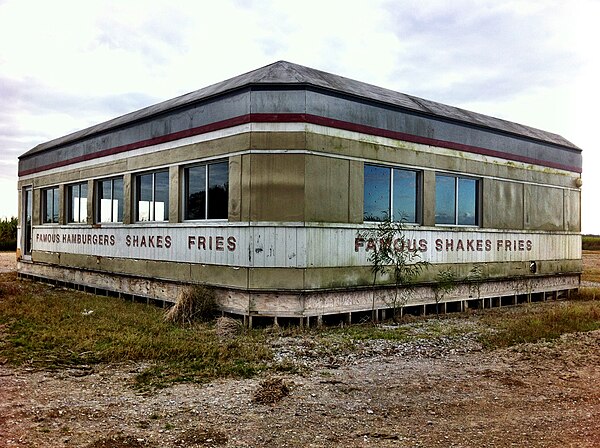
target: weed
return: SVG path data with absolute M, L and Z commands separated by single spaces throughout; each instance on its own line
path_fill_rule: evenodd
M 217 306 L 214 292 L 210 287 L 199 285 L 182 288 L 174 306 L 169 309 L 165 315 L 165 321 L 180 324 L 190 324 L 196 321 L 207 321 L 213 318 L 217 310 Z

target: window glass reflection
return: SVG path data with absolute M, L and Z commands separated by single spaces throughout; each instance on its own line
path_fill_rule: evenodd
M 391 170 L 388 168 L 368 165 L 364 165 L 364 221 L 383 221 L 389 216 L 390 208 L 390 188 Z
M 456 202 L 455 178 L 456 177 L 436 174 L 436 193 L 435 216 L 435 220 L 436 224 L 455 224 Z

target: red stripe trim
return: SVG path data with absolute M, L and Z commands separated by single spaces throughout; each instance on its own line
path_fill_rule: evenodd
M 23 176 L 98 158 L 177 140 L 252 122 L 267 123 L 291 123 L 296 122 L 313 124 L 372 135 L 422 144 L 452 149 L 477 154 L 497 157 L 520 162 L 545 166 L 558 169 L 581 173 L 581 168 L 569 166 L 549 161 L 544 161 L 532 158 L 479 147 L 430 138 L 343 121 L 309 114 L 298 114 L 294 113 L 276 114 L 260 113 L 262 114 L 248 114 L 169 134 L 124 145 L 119 146 L 57 162 L 36 168 L 19 171 L 19 176 Z

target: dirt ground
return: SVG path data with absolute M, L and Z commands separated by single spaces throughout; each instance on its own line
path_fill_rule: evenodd
M 310 373 L 303 375 L 282 375 L 283 382 L 289 389 L 289 395 L 272 404 L 261 404 L 253 400 L 264 378 L 245 380 L 223 380 L 204 385 L 181 384 L 149 394 L 136 393 L 130 386 L 131 379 L 144 365 L 106 365 L 51 372 L 32 371 L 7 367 L 0 358 L 0 447 L 75 447 L 98 448 L 125 447 L 365 447 L 600 447 L 600 331 L 563 336 L 559 341 L 492 351 L 482 350 L 474 338 L 407 344 L 388 342 L 377 349 L 352 357 L 309 358 Z M 278 352 L 303 343 L 301 339 L 279 341 Z M 11 268 L 10 258 L 0 255 L 0 268 Z

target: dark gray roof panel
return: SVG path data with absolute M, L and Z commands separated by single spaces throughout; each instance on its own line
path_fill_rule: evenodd
M 95 134 L 102 133 L 176 109 L 249 86 L 284 85 L 298 85 L 311 86 L 342 94 L 361 98 L 365 100 L 378 102 L 424 114 L 477 126 L 485 127 L 577 150 L 576 146 L 558 135 L 522 125 L 408 95 L 307 67 L 284 61 L 280 61 L 181 96 L 139 110 L 50 141 L 37 146 L 21 156 L 23 158 L 48 149 L 75 142 Z

